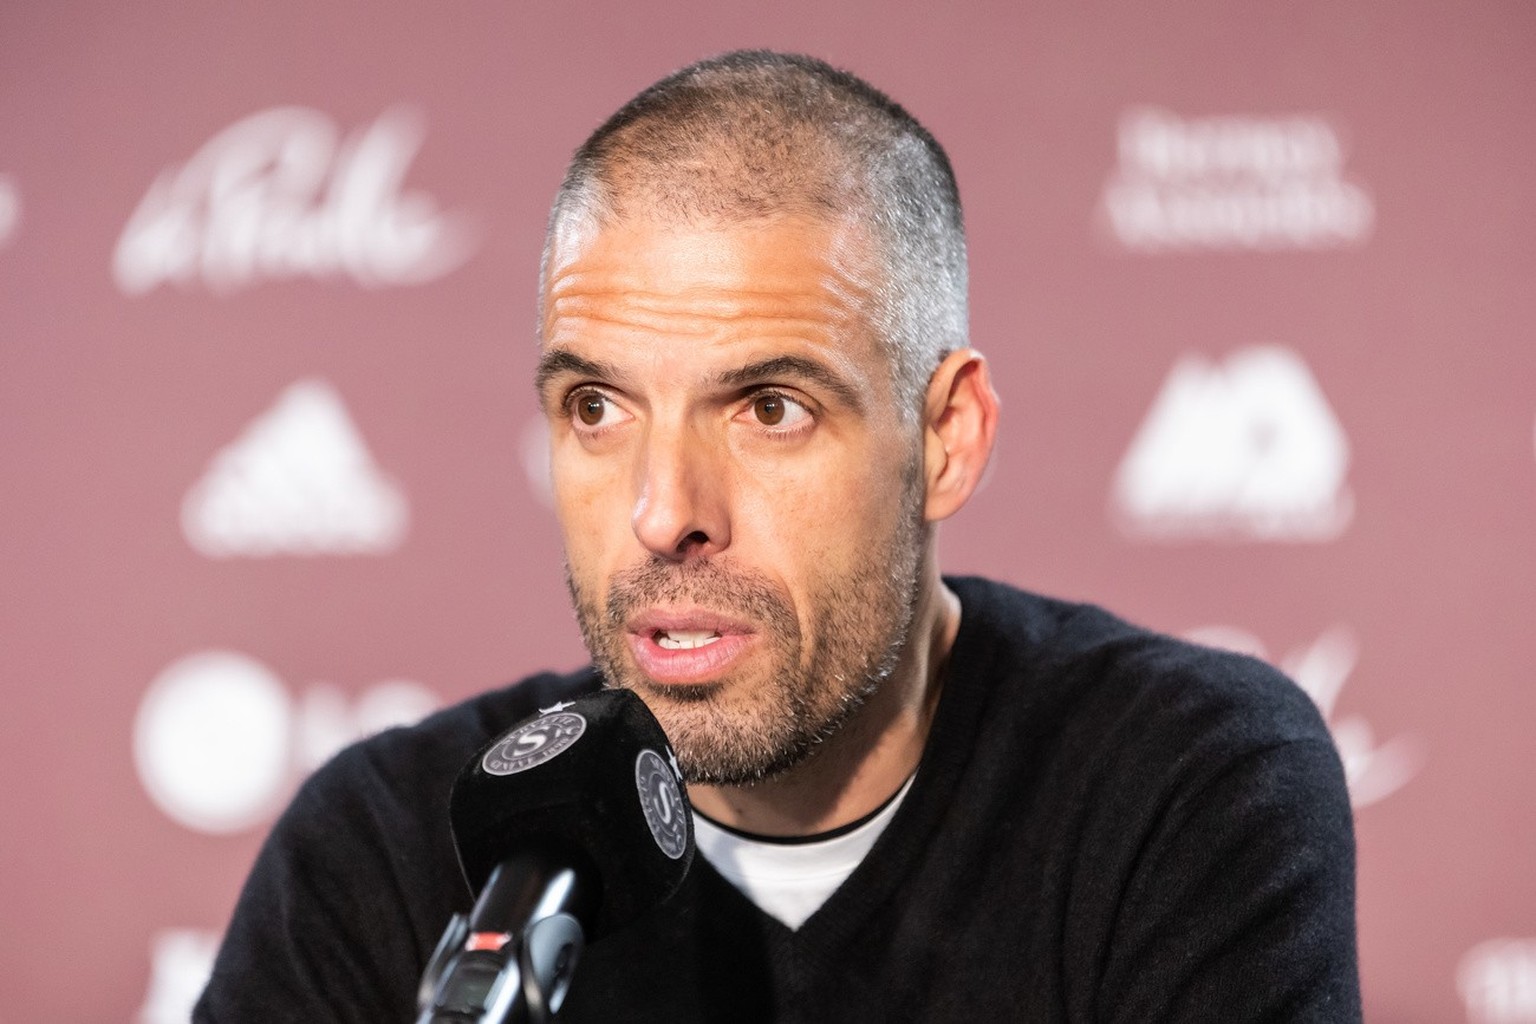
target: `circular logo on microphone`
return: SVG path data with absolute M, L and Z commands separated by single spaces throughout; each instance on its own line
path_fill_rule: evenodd
M 495 776 L 513 775 L 546 763 L 572 746 L 584 733 L 587 723 L 582 715 L 572 712 L 549 713 L 515 728 L 500 739 L 483 757 L 481 764 L 484 771 Z
M 666 856 L 675 860 L 683 855 L 687 847 L 688 833 L 687 811 L 681 788 L 666 761 L 653 750 L 645 749 L 636 758 L 635 769 L 637 790 L 646 822 L 657 845 Z

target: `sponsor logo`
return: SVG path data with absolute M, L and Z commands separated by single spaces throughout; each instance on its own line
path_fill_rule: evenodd
M 1275 663 L 1269 657 L 1261 640 L 1244 630 L 1223 626 L 1209 626 L 1187 632 L 1185 637 L 1194 642 L 1247 654 L 1276 664 L 1313 699 L 1328 726 L 1343 765 L 1352 805 L 1357 809 L 1373 804 L 1396 792 L 1418 772 L 1426 755 L 1418 738 L 1404 735 L 1378 745 L 1368 720 L 1357 714 L 1335 716 L 1335 704 L 1359 657 L 1358 643 L 1350 629 L 1339 625 L 1326 630 L 1313 643 L 1290 650 Z
M 471 254 L 470 230 L 460 217 L 443 215 L 429 195 L 404 189 L 404 179 L 425 135 L 422 118 L 403 107 L 386 111 L 373 122 L 344 138 L 329 116 L 307 107 L 276 107 L 246 117 L 213 136 L 185 165 L 169 167 L 155 179 L 123 230 L 114 253 L 113 274 L 121 291 L 138 296 L 168 282 L 184 285 L 200 282 L 215 292 L 229 292 L 267 280 L 307 277 L 321 279 L 345 276 L 366 287 L 415 284 L 437 279 L 461 265 Z
M 145 1001 L 138 1014 L 138 1024 L 188 1024 L 194 1005 L 210 977 L 219 942 L 217 932 L 198 929 L 177 928 L 160 930 L 152 937 L 150 951 L 151 972 Z
M 1157 540 L 1200 538 L 1314 543 L 1331 540 L 1342 534 L 1353 516 L 1353 497 L 1345 481 L 1349 458 L 1349 442 L 1305 362 L 1294 351 L 1278 346 L 1257 346 L 1236 351 L 1220 364 L 1190 353 L 1174 365 L 1117 471 L 1112 498 L 1112 517 L 1128 536 Z
M 408 525 L 408 504 L 400 485 L 380 472 L 336 391 L 323 380 L 313 379 L 293 383 L 232 442 L 216 454 L 203 477 L 190 489 L 183 502 L 181 520 L 185 538 L 194 549 L 211 558 L 287 555 L 372 555 L 389 553 L 401 544 Z
M 1335 130 L 1322 118 L 1301 116 L 1274 119 L 1234 116 L 1186 119 L 1159 109 L 1131 109 L 1121 117 L 1118 133 L 1118 165 L 1104 186 L 1099 214 L 1112 237 L 1127 250 L 1140 253 L 1201 250 L 1310 250 L 1359 245 L 1368 239 L 1374 222 L 1374 203 L 1364 187 L 1343 178 L 1343 149 Z
M 1483 942 L 1469 950 L 1461 959 L 1456 974 L 1457 987 L 1464 1003 L 1469 1024 L 1536 1024 L 1536 938 L 1501 938 Z
M 587 725 L 586 719 L 578 713 L 565 711 L 553 711 L 514 729 L 503 737 L 484 756 L 481 763 L 484 771 L 495 776 L 508 776 L 531 769 L 548 762 L 574 745 L 584 733 Z
M 317 682 L 296 698 L 272 670 L 247 654 L 210 649 L 181 658 L 162 671 L 150 685 L 137 710 L 133 741 L 136 769 L 147 795 L 168 817 L 196 832 L 230 835 L 263 823 L 279 810 L 298 780 L 349 743 L 394 725 L 413 723 L 437 707 L 438 698 L 419 684 L 396 679 L 375 684 L 351 701 L 334 686 Z
M 0 173 L 0 248 L 4 248 L 14 237 L 20 224 L 22 203 L 19 189 L 11 176 Z
M 685 853 L 688 837 L 688 816 L 679 781 L 666 761 L 653 750 L 645 749 L 637 757 L 635 765 L 636 787 L 646 822 L 657 845 L 668 858 L 676 860 Z

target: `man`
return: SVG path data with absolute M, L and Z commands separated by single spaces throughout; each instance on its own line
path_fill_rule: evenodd
M 975 490 L 993 444 L 997 408 L 984 359 L 966 345 L 966 257 L 957 191 L 944 151 L 906 112 L 857 79 L 807 58 L 749 51 L 699 63 L 656 84 L 616 114 L 579 150 L 553 209 L 543 266 L 538 394 L 551 424 L 554 481 L 573 599 L 596 668 L 569 677 L 539 676 L 349 749 L 308 782 L 260 855 L 197 1020 L 410 1020 L 417 979 L 450 914 L 471 904 L 448 837 L 448 784 L 474 751 L 533 709 L 604 685 L 630 687 L 649 704 L 675 744 L 697 818 L 701 854 L 681 892 L 658 911 L 587 949 L 561 1020 L 1358 1020 L 1350 814 L 1337 758 L 1318 715 L 1301 691 L 1259 663 L 1146 633 L 1092 607 L 1055 602 L 982 580 L 940 577 L 934 532 Z

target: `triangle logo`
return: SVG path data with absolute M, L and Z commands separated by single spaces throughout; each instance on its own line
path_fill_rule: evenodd
M 1190 354 L 1176 362 L 1117 471 L 1111 503 L 1111 516 L 1128 537 L 1158 540 L 1213 539 L 1280 542 L 1325 542 L 1339 537 L 1353 517 L 1353 498 L 1346 481 L 1349 442 L 1304 360 L 1292 350 L 1279 346 L 1256 346 L 1235 351 L 1221 364 Z
M 379 470 L 337 392 L 322 379 L 307 379 L 293 383 L 232 442 L 216 453 L 204 475 L 184 497 L 181 520 L 185 537 L 192 547 L 209 558 L 335 555 L 381 555 L 395 550 L 403 540 L 408 527 L 408 504 L 402 488 Z

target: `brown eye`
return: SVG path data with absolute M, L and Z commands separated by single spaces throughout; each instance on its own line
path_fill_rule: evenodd
M 753 406 L 754 412 L 759 422 L 765 425 L 778 425 L 783 421 L 785 414 L 785 401 L 782 397 L 775 395 L 762 395 L 755 400 Z
M 577 415 L 584 424 L 590 426 L 595 426 L 601 423 L 606 409 L 606 401 L 602 395 L 590 393 L 579 397 L 576 401 L 576 407 Z

